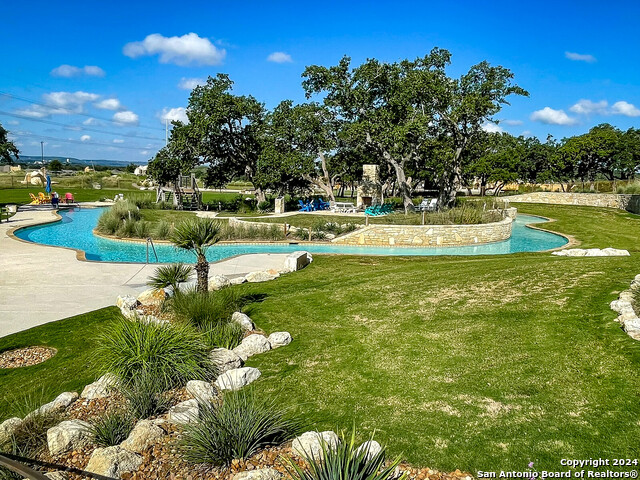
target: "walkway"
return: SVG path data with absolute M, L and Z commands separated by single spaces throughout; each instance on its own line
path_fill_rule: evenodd
M 152 265 L 78 261 L 74 250 L 46 246 L 20 241 L 6 235 L 11 229 L 50 221 L 55 216 L 51 210 L 24 211 L 20 210 L 9 222 L 0 223 L 0 337 L 46 323 L 108 306 L 113 305 L 118 295 L 129 294 L 136 295 L 147 288 L 145 284 L 149 275 L 153 273 L 156 266 Z M 211 265 L 210 275 L 221 274 L 231 277 L 242 276 L 253 271 L 273 269 L 279 270 L 283 267 L 286 254 L 255 254 L 231 258 Z

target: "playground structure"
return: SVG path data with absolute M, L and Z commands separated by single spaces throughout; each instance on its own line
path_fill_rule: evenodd
M 197 210 L 201 209 L 202 201 L 202 195 L 197 185 L 195 174 L 188 176 L 179 175 L 177 179 L 172 183 L 157 187 L 156 203 L 164 202 L 165 203 L 172 203 L 176 209 L 183 210 Z

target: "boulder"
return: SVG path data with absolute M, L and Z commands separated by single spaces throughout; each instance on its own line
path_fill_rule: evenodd
M 198 400 L 194 399 L 191 399 L 177 404 L 170 409 L 168 415 L 168 421 L 175 424 L 186 424 L 196 422 L 199 416 L 199 411 Z
M 292 335 L 288 332 L 274 332 L 268 336 L 268 340 L 270 344 L 272 349 L 287 345 L 292 342 Z
M 240 345 L 233 349 L 233 352 L 237 354 L 244 362 L 250 357 L 257 354 L 263 353 L 270 350 L 271 346 L 268 340 L 265 336 L 257 334 L 251 334 L 243 339 Z
M 116 306 L 122 310 L 134 310 L 138 306 L 138 302 L 135 296 L 129 295 L 121 295 L 123 296 L 118 296 L 116 302 Z
M 617 249 L 609 247 L 602 250 L 602 252 L 606 254 L 608 256 L 630 256 L 630 253 L 626 250 L 621 249 Z
M 365 442 L 356 449 L 356 454 L 360 454 L 361 452 L 365 451 L 366 453 L 364 458 L 369 461 L 376 455 L 380 453 L 382 449 L 381 445 L 375 440 L 371 440 Z
M 119 479 L 125 473 L 137 470 L 143 462 L 143 457 L 135 453 L 129 451 L 119 446 L 113 446 L 104 448 L 98 448 L 93 452 L 85 469 L 88 472 L 107 477 Z
M 77 400 L 79 396 L 77 392 L 64 392 L 57 397 L 52 401 L 48 403 L 43 405 L 33 412 L 32 412 L 25 418 L 29 418 L 35 415 L 46 415 L 54 413 L 63 411 L 70 405 Z
M 131 452 L 137 453 L 141 453 L 149 447 L 161 439 L 166 435 L 165 431 L 150 420 L 140 420 L 135 426 L 125 441 L 120 444 L 121 447 Z
M 250 331 L 254 329 L 254 324 L 249 316 L 243 313 L 239 312 L 234 312 L 231 317 L 231 321 L 238 323 L 244 331 Z
M 145 291 L 138 295 L 137 300 L 141 305 L 150 306 L 160 307 L 165 300 L 168 296 L 167 292 L 162 288 L 158 289 L 149 289 Z
M 89 430 L 90 424 L 84 421 L 75 419 L 77 420 L 67 420 L 47 430 L 47 442 L 50 454 L 54 456 L 88 445 L 92 439 L 92 435 Z
M 215 386 L 220 390 L 237 390 L 251 383 L 260 377 L 261 373 L 258 369 L 251 367 L 245 367 L 241 368 L 230 370 L 219 376 L 215 382 Z
M 17 417 L 13 417 L 6 420 L 0 424 L 0 447 L 6 442 L 8 442 L 22 424 L 23 420 Z
M 230 285 L 229 279 L 222 275 L 214 275 L 209 277 L 208 286 L 208 291 L 214 291 L 219 290 Z
M 276 470 L 272 468 L 262 468 L 258 469 L 239 472 L 234 475 L 231 480 L 277 480 L 281 478 L 282 474 Z
M 292 445 L 292 450 L 295 455 L 305 458 L 320 460 L 323 458 L 322 444 L 324 443 L 327 448 L 335 449 L 340 442 L 338 435 L 332 431 L 316 432 L 318 431 L 311 431 L 305 433 L 293 440 Z
M 305 251 L 296 251 L 286 256 L 284 263 L 284 267 L 283 271 L 288 272 L 292 272 L 300 270 L 305 267 L 312 262 L 312 257 L 310 253 Z
M 51 480 L 66 480 L 69 478 L 69 474 L 67 472 L 61 471 L 57 471 L 53 472 L 49 472 L 44 474 L 44 476 Z
M 242 359 L 235 353 L 231 350 L 224 348 L 216 348 L 210 352 L 209 357 L 211 361 L 217 368 L 218 374 L 224 373 L 230 370 L 242 367 L 243 363 Z
M 186 387 L 186 391 L 197 400 L 201 402 L 210 402 L 214 400 L 217 396 L 217 391 L 211 383 L 203 381 L 197 380 L 192 380 L 187 383 Z
M 596 248 L 588 249 L 579 249 L 566 249 L 552 252 L 552 255 L 560 256 L 581 257 L 585 257 L 618 256 L 630 256 L 629 252 L 625 250 L 610 248 L 600 249 Z
M 117 380 L 115 376 L 109 373 L 107 373 L 99 378 L 98 380 L 86 386 L 81 393 L 81 397 L 89 400 L 94 399 L 107 397 L 111 395 L 117 386 Z
M 243 276 L 238 276 L 240 277 L 231 278 L 229 281 L 231 285 L 237 285 L 241 284 L 246 283 L 247 279 Z
M 610 308 L 616 312 L 622 314 L 628 312 L 634 312 L 631 302 L 625 300 L 620 299 L 610 302 Z
M 254 283 L 263 282 L 273 280 L 278 277 L 278 273 L 271 273 L 264 271 L 257 271 L 249 273 L 245 277 L 247 282 Z

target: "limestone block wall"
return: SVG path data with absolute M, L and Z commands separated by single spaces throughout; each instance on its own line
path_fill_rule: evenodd
M 481 244 L 508 240 L 511 236 L 513 220 L 510 216 L 500 221 L 488 224 L 468 225 L 385 225 L 374 224 L 345 235 L 335 238 L 332 242 L 338 244 L 380 246 L 457 246 Z
M 587 206 L 624 209 L 640 214 L 640 195 L 633 195 L 606 193 L 575 193 L 553 192 L 534 192 L 506 197 L 504 198 L 510 202 L 539 203 L 550 204 Z

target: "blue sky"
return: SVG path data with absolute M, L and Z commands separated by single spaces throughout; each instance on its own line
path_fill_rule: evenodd
M 271 108 L 284 99 L 304 100 L 300 75 L 307 64 L 333 65 L 346 53 L 358 64 L 371 56 L 388 62 L 425 55 L 436 45 L 453 52 L 449 75 L 457 76 L 482 59 L 512 69 L 517 83 L 531 93 L 530 98 L 515 98 L 497 117 L 501 129 L 516 135 L 534 135 L 544 139 L 549 133 L 559 138 L 583 133 L 598 123 L 607 122 L 624 129 L 640 126 L 640 54 L 638 28 L 640 1 L 556 2 L 372 2 L 165 2 L 161 1 L 61 2 L 3 2 L 0 6 L 0 123 L 9 130 L 24 155 L 40 155 L 40 142 L 45 141 L 45 154 L 92 159 L 111 159 L 145 163 L 164 143 L 164 117 L 181 118 L 187 105 L 190 84 L 220 72 L 229 73 L 238 94 L 251 94 Z

